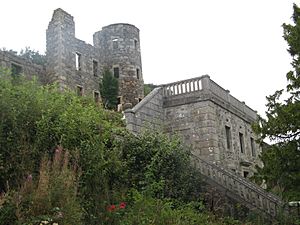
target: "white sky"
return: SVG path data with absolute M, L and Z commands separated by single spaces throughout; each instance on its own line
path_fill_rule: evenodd
M 46 36 L 45 32 L 53 12 L 57 8 L 62 8 L 73 16 L 75 21 L 76 37 L 92 44 L 92 35 L 102 27 L 114 23 L 121 22 L 134 24 L 140 31 L 144 83 L 161 84 L 208 74 L 216 82 L 224 88 L 230 90 L 231 94 L 262 114 L 264 113 L 266 101 L 265 96 L 272 94 L 275 90 L 284 88 L 286 84 L 285 76 L 290 68 L 291 57 L 286 51 L 287 45 L 283 38 L 282 22 L 291 23 L 292 7 L 293 1 L 299 5 L 299 0 L 184 0 L 87 0 L 83 1 L 67 0 L 3 0 L 1 4 L 0 17 L 0 48 L 19 50 L 27 46 L 44 53 L 46 46 Z

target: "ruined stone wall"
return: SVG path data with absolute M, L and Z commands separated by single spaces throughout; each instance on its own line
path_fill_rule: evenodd
M 94 34 L 94 46 L 87 44 L 75 37 L 75 25 L 73 17 L 69 14 L 61 9 L 54 10 L 52 19 L 49 24 L 47 31 L 47 72 L 50 74 L 51 82 L 58 82 L 62 89 L 80 90 L 81 94 L 86 94 L 90 95 L 96 92 L 100 93 L 99 86 L 104 68 L 109 68 L 114 75 L 116 66 L 118 69 L 118 76 L 115 75 L 119 82 L 119 99 L 121 104 L 130 103 L 131 107 L 138 103 L 144 97 L 143 90 L 143 83 L 141 59 L 140 49 L 139 30 L 135 26 L 128 24 L 114 24 L 102 28 L 102 30 Z
M 75 37 L 75 24 L 72 16 L 61 9 L 56 9 L 53 14 L 53 17 L 49 24 L 47 31 L 47 70 L 49 74 L 52 74 L 52 81 L 59 83 L 62 89 L 66 89 L 66 88 L 77 91 L 79 87 L 83 89 L 81 94 L 92 95 L 96 92 L 99 92 L 99 86 L 102 67 L 102 58 L 100 54 L 100 51 L 91 45 L 80 40 Z M 95 61 L 97 65 L 95 69 Z
M 134 106 L 136 104 L 144 97 L 142 68 L 140 46 L 139 29 L 132 25 L 128 24 L 118 23 L 120 24 L 113 24 L 102 28 L 102 30 L 94 34 L 94 46 L 100 49 L 104 62 L 104 66 L 111 70 L 112 74 L 116 76 L 115 72 L 115 68 L 118 68 L 119 72 L 118 76 L 119 82 L 119 95 L 123 97 L 121 100 L 124 104 L 126 103 L 130 103 Z
M 163 105 L 163 101 L 162 88 L 160 87 L 155 89 L 148 95 L 137 105 L 133 108 L 124 111 L 126 122 L 127 128 L 131 131 L 135 133 L 139 133 L 147 130 L 158 131 L 163 131 L 164 115 Z
M 38 78 L 41 83 L 44 83 L 45 77 L 45 69 L 43 66 L 32 63 L 31 61 L 15 55 L 11 53 L 3 51 L 0 50 L 0 67 L 7 68 L 14 71 L 13 67 L 20 69 L 19 73 L 24 75 L 27 78 L 32 78 L 34 75 Z

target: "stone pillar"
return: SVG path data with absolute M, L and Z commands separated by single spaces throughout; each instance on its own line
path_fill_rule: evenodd
M 49 23 L 48 28 L 46 32 L 46 39 L 47 61 L 47 73 L 51 82 L 58 82 L 61 89 L 64 89 L 66 85 L 65 82 L 67 78 L 66 68 L 67 60 L 71 57 L 66 50 L 68 45 L 69 45 L 74 41 L 75 35 L 75 24 L 72 16 L 63 10 L 59 8 L 54 11 L 52 19 Z
M 204 77 L 203 75 L 201 79 L 202 85 L 202 89 L 205 90 L 210 90 L 210 76 L 208 75 L 204 75 Z

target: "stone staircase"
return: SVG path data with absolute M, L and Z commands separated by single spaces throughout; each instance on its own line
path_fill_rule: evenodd
M 181 108 L 175 108 L 178 106 L 186 106 L 188 114 L 192 115 L 189 111 L 193 104 L 208 101 L 225 109 L 231 114 L 243 119 L 249 125 L 257 119 L 257 113 L 245 104 L 234 97 L 226 90 L 210 79 L 208 75 L 163 85 L 155 89 L 139 103 L 134 108 L 123 111 L 128 130 L 136 134 L 140 133 L 147 130 L 154 131 L 160 130 L 168 134 L 173 135 L 173 129 L 168 130 L 168 126 L 173 127 L 177 121 L 181 121 L 177 128 L 179 133 L 182 137 L 186 136 L 191 137 L 205 135 L 209 138 L 214 135 L 214 132 L 208 133 L 198 131 L 199 123 L 199 119 L 184 120 Z M 195 165 L 200 171 L 203 176 L 205 182 L 215 187 L 221 192 L 225 192 L 227 197 L 231 198 L 245 206 L 249 209 L 257 210 L 262 213 L 271 218 L 275 218 L 283 210 L 286 205 L 280 198 L 266 191 L 262 188 L 221 165 L 227 165 L 227 161 L 221 160 L 210 159 L 208 154 L 202 154 L 206 147 L 208 153 L 212 153 L 212 149 L 216 149 L 219 145 L 210 146 L 210 142 L 204 142 L 204 147 L 199 146 L 192 151 L 200 155 L 192 158 Z M 192 146 L 196 140 L 193 143 L 190 138 L 185 144 Z M 205 110 L 209 107 L 198 108 L 198 111 Z M 175 111 L 173 114 L 167 113 Z M 211 127 L 207 127 L 207 132 Z M 177 117 L 173 116 L 178 113 Z
M 234 173 L 223 167 L 206 161 L 194 155 L 192 158 L 195 165 L 200 171 L 202 175 L 206 178 L 205 181 L 215 187 L 221 187 L 221 189 L 226 189 L 226 195 L 231 198 L 232 198 L 241 203 L 251 210 L 254 209 L 259 211 L 272 218 L 276 217 L 284 208 L 284 202 L 278 197 L 266 191 L 262 188 L 246 179 Z

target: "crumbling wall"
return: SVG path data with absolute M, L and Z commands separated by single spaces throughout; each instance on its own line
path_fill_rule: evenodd
M 23 58 L 19 56 L 13 54 L 9 52 L 1 51 L 0 49 L 0 65 L 1 67 L 10 69 L 10 70 L 15 72 L 17 74 L 13 74 L 13 75 L 22 74 L 27 78 L 33 78 L 31 77 L 35 76 L 38 78 L 41 83 L 44 83 L 45 77 L 45 69 L 43 66 L 35 64 L 29 60 Z
M 92 95 L 96 92 L 99 93 L 99 85 L 102 68 L 102 64 L 100 51 L 91 45 L 80 40 L 75 37 L 75 24 L 72 16 L 61 9 L 58 9 L 54 11 L 52 19 L 49 24 L 47 31 L 47 70 L 49 74 L 52 74 L 52 81 L 59 83 L 62 89 L 69 89 L 77 91 L 81 89 L 81 94 Z M 97 65 L 95 69 L 95 61 Z

